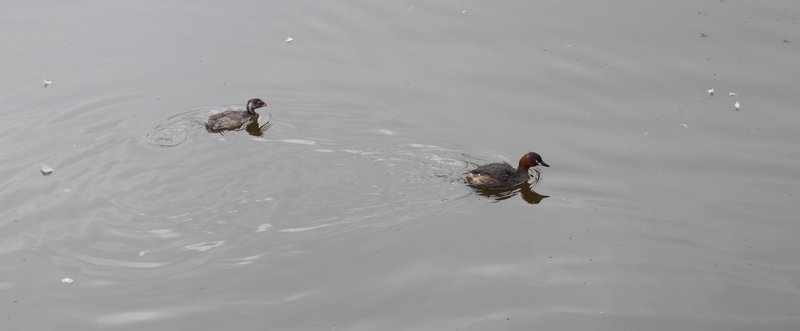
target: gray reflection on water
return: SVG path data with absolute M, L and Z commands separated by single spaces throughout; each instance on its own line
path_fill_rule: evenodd
M 511 198 L 518 195 L 525 201 L 530 204 L 539 204 L 544 199 L 549 196 L 539 194 L 531 189 L 533 185 L 527 182 L 506 190 L 502 190 L 476 189 L 477 193 L 482 196 L 493 199 L 498 202 Z

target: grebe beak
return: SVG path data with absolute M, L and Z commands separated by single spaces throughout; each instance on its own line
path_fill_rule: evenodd
M 543 161 L 539 161 L 540 165 L 545 166 L 543 167 L 548 167 L 550 166 Z

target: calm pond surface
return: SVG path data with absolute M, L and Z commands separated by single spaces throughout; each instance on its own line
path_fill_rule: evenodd
M 336 1 L 8 1 L 0 15 L 0 121 L 0 330 L 800 330 L 800 109 L 800 2 L 787 0 L 764 1 Z M 537 151 L 551 167 L 541 169 L 540 181 L 504 193 L 477 192 L 462 183 L 463 174 L 479 163 L 506 161 L 514 164 L 527 151 Z M 260 110 L 261 136 L 245 131 L 211 134 L 201 124 L 209 114 L 241 106 L 255 96 L 266 99 L 270 107 Z M 43 177 L 43 165 L 55 171 Z

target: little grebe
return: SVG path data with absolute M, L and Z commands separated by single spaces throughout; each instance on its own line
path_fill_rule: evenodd
M 235 130 L 240 128 L 245 124 L 253 120 L 258 118 L 258 114 L 254 110 L 268 105 L 261 99 L 256 98 L 248 101 L 246 108 L 246 110 L 229 110 L 216 114 L 210 116 L 206 122 L 206 126 L 209 131 L 216 132 L 228 130 Z
M 521 157 L 517 170 L 507 163 L 493 163 L 480 166 L 468 173 L 466 179 L 469 185 L 477 188 L 501 190 L 513 187 L 528 181 L 530 177 L 528 169 L 540 165 L 547 167 L 550 166 L 544 162 L 539 154 L 533 152 L 529 152 Z

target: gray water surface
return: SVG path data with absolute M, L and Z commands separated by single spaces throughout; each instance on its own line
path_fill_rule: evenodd
M 0 121 L 0 301 L 0 330 L 800 330 L 800 200 L 799 132 L 800 8 L 795 1 L 483 2 L 457 1 L 243 1 L 224 3 L 209 1 L 8 1 L 0 15 Z M 514 164 L 527 151 L 539 152 L 548 164 L 537 183 L 495 196 L 465 187 L 461 176 L 477 164 L 504 161 Z M 259 110 L 266 129 L 260 137 L 244 131 L 211 134 L 201 124 L 209 114 L 242 105 L 254 96 L 266 99 L 270 107 Z M 39 173 L 43 164 L 55 170 L 49 177 Z

